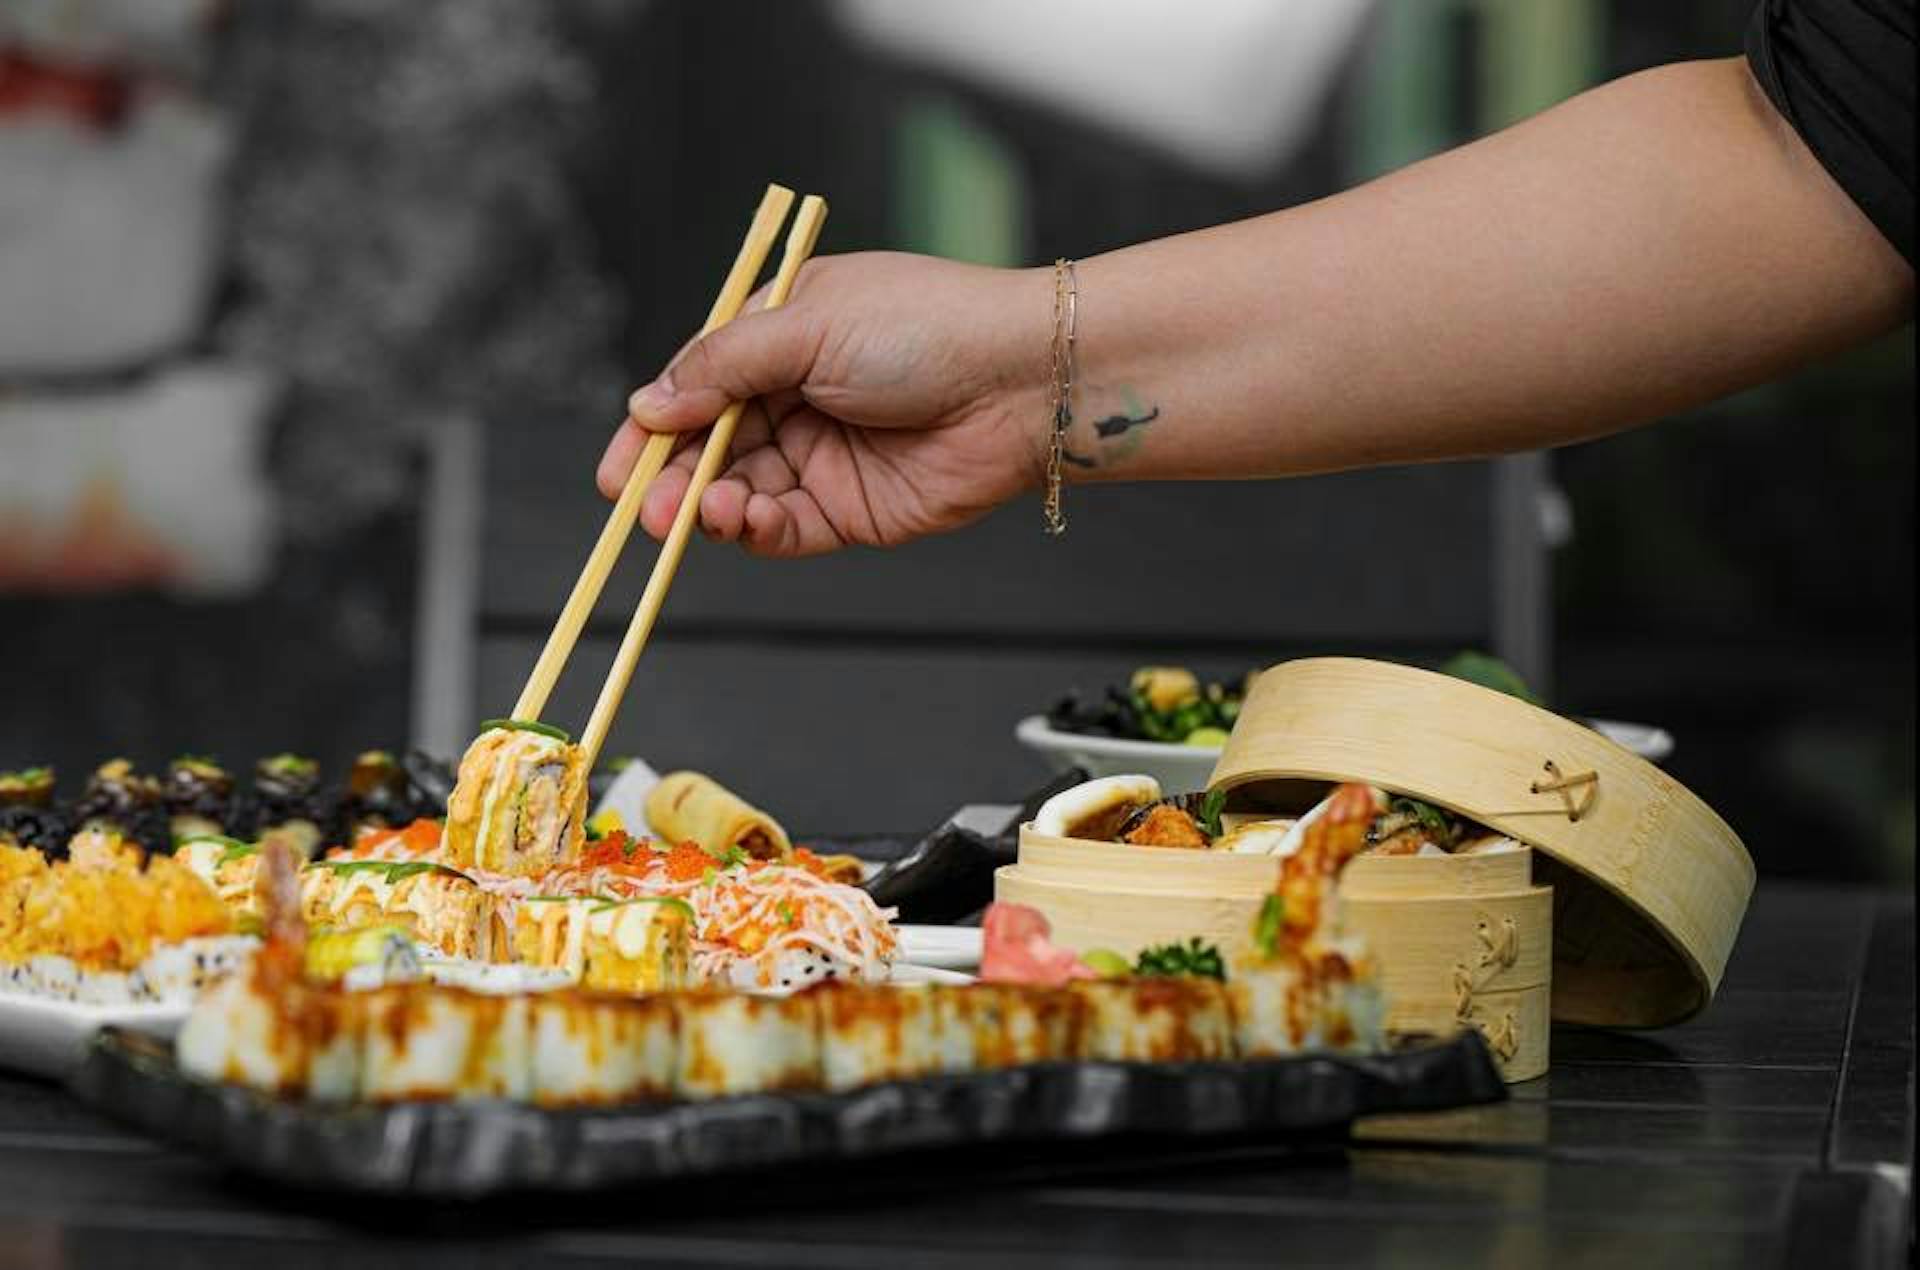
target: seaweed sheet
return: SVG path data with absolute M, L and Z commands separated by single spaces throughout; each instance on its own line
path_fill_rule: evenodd
M 1171 1064 L 1058 1063 L 877 1085 L 852 1092 L 763 1095 L 578 1110 L 549 1110 L 503 1102 L 330 1105 L 292 1101 L 187 1077 L 177 1069 L 168 1042 L 107 1028 L 71 1081 L 78 1096 L 154 1136 L 198 1150 L 248 1174 L 306 1190 L 461 1199 L 508 1193 L 568 1192 L 1004 1142 L 1063 1142 L 1123 1136 L 1317 1141 L 1339 1133 L 1364 1114 L 1441 1109 L 1500 1101 L 1507 1093 L 1482 1039 L 1473 1031 L 1377 1057 L 1310 1055 L 1262 1061 Z

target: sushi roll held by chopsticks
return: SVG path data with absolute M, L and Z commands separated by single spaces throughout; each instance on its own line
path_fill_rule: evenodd
M 448 863 L 457 868 L 475 868 L 518 876 L 540 875 L 576 859 L 582 846 L 587 770 L 584 755 L 565 732 L 542 724 L 510 720 L 490 720 L 460 762 L 455 789 L 449 799 L 445 838 Z

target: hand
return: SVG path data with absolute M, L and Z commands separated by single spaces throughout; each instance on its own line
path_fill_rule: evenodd
M 812 260 L 800 275 L 789 303 L 777 310 L 751 312 L 686 347 L 654 383 L 637 392 L 598 469 L 599 488 L 616 498 L 650 433 L 694 433 L 712 423 L 732 400 L 747 402 L 733 440 L 731 460 L 700 500 L 700 523 L 709 536 L 769 557 L 816 554 L 855 544 L 892 545 L 962 526 L 1036 485 L 1043 471 L 1052 286 L 1047 272 L 998 270 L 903 254 L 870 253 Z M 684 495 L 704 437 L 690 435 L 648 491 L 640 522 L 655 539 L 665 537 Z

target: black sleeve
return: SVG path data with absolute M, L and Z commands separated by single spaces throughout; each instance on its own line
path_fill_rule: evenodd
M 1762 0 L 1751 19 L 1746 40 L 1746 55 L 1758 83 L 1825 168 L 1910 264 L 1914 261 L 1915 0 Z

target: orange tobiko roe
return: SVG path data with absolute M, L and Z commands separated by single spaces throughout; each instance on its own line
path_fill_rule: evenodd
M 418 857 L 432 855 L 441 843 L 443 827 L 440 820 L 420 817 L 402 829 L 386 828 L 363 829 L 347 854 L 356 857 L 369 855 L 397 839 L 410 855 Z
M 588 844 L 579 860 L 581 865 L 590 868 L 611 867 L 616 868 L 633 864 L 636 843 L 624 830 L 615 830 Z
M 824 863 L 819 856 L 806 847 L 795 847 L 792 852 L 788 864 L 802 869 L 817 876 L 825 878 L 827 873 Z
M 677 881 L 689 881 L 698 879 L 717 866 L 716 858 L 695 842 L 687 841 L 676 844 L 666 855 L 665 866 L 669 877 Z

